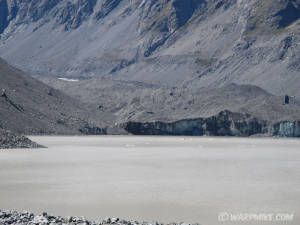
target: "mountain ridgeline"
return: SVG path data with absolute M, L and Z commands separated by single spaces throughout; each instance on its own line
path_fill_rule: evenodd
M 300 107 L 298 99 L 300 95 L 300 0 L 113 0 L 0 0 L 0 56 L 10 64 L 33 76 L 46 84 L 42 92 L 46 99 L 51 99 L 47 93 L 51 86 L 58 102 L 70 97 L 72 105 L 65 106 L 61 115 L 65 115 L 60 130 L 66 123 L 75 133 L 85 127 L 85 133 L 100 133 L 100 127 L 121 127 L 131 133 L 141 133 L 131 128 L 148 126 L 157 128 L 156 122 L 171 124 L 181 121 L 199 119 L 205 124 L 206 118 L 218 118 L 219 113 L 229 110 L 241 116 L 237 118 L 246 118 L 250 115 L 258 121 L 262 121 L 263 134 L 278 135 L 286 133 L 280 128 L 281 121 L 293 123 L 293 136 L 297 136 Z M 60 116 L 51 117 L 51 129 L 46 132 L 55 132 Z M 81 125 L 74 125 L 74 116 L 69 116 L 67 111 L 79 112 L 76 121 L 79 117 Z M 291 96 L 291 103 L 286 105 L 283 100 L 285 95 Z M 57 113 L 61 108 L 62 104 L 57 104 Z M 40 126 L 32 133 L 39 133 Z M 15 126 L 6 127 L 2 125 L 7 129 L 11 129 Z M 39 121 L 44 121 L 40 116 Z

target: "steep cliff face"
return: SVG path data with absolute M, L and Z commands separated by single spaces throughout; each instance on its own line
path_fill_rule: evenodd
M 73 29 L 78 28 L 86 20 L 91 19 L 95 22 L 104 18 L 117 8 L 122 3 L 122 16 L 127 16 L 132 10 L 142 9 L 141 13 L 142 19 L 141 23 L 156 27 L 156 28 L 161 27 L 162 28 L 166 21 L 168 25 L 173 31 L 178 28 L 186 24 L 191 18 L 201 5 L 206 5 L 206 0 L 173 0 L 169 1 L 163 0 L 157 1 L 153 0 L 147 1 L 142 1 L 133 0 L 129 1 L 125 0 L 91 0 L 87 1 L 83 0 L 76 0 L 70 1 L 66 0 L 62 1 L 56 0 L 43 0 L 39 1 L 31 0 L 0 0 L 0 7 L 3 13 L 1 15 L 4 21 L 1 25 L 1 30 L 0 34 L 6 29 L 8 25 L 14 25 L 27 24 L 38 21 L 41 23 L 49 23 L 50 19 L 55 22 L 56 25 L 63 25 Z M 115 20 L 118 18 L 112 18 Z
M 100 10 L 96 12 L 95 18 L 98 20 L 106 16 L 121 3 L 122 0 L 104 0 L 100 3 L 101 5 Z
M 248 114 L 233 113 L 229 111 L 221 111 L 218 115 L 206 118 L 201 118 L 184 120 L 176 121 L 171 123 L 157 122 L 141 123 L 129 122 L 124 125 L 125 130 L 131 133 L 138 135 L 187 135 L 200 136 L 204 135 L 213 136 L 250 136 L 255 134 L 262 133 L 265 123 L 260 121 Z
M 137 135 L 179 135 L 202 136 L 204 135 L 209 136 L 231 136 L 246 137 L 254 135 L 279 136 L 282 137 L 300 137 L 300 121 L 292 121 L 294 122 L 284 121 L 274 123 L 270 121 L 259 120 L 249 114 L 235 113 L 228 111 L 223 111 L 215 116 L 204 118 L 189 119 L 177 121 L 169 123 L 165 122 L 150 122 L 146 123 L 138 122 L 129 122 L 122 125 L 127 132 Z
M 285 1 L 277 0 L 267 0 L 263 1 L 252 1 L 251 4 L 250 16 L 247 22 L 246 30 L 245 31 L 247 36 L 253 35 L 254 37 L 260 34 L 264 34 L 277 32 L 287 27 L 297 21 L 300 17 L 300 1 L 298 0 Z
M 0 3 L 0 35 L 5 30 L 8 25 L 9 21 L 8 20 L 8 13 L 9 15 L 8 9 L 7 2 L 3 0 L 1 0 Z
M 270 127 L 269 132 L 270 135 L 288 137 L 300 137 L 300 121 L 283 121 L 271 125 L 271 129 Z

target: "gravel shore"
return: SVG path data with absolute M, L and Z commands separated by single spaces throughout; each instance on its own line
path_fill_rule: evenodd
M 30 140 L 24 136 L 15 134 L 11 132 L 0 128 L 0 149 L 22 148 L 44 148 L 44 146 L 42 146 Z
M 32 213 L 25 211 L 21 212 L 5 210 L 0 210 L 0 225 L 6 225 L 10 224 L 21 225 L 68 225 L 66 224 L 73 225 L 107 225 L 111 224 L 120 225 L 165 225 L 157 222 L 147 223 L 149 222 L 143 222 L 123 220 L 118 218 L 107 218 L 103 220 L 94 221 L 88 220 L 81 216 L 79 217 L 68 217 L 64 218 L 59 216 L 52 216 L 45 212 L 40 215 L 36 215 Z M 170 223 L 167 225 L 191 225 L 186 223 Z M 195 225 L 200 225 L 198 224 L 192 224 Z

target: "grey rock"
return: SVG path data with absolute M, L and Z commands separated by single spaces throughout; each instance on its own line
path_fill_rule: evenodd
M 111 218 L 111 223 L 115 223 L 119 222 L 120 219 L 118 218 Z
M 58 1 L 6 0 L 1 2 L 0 37 L 0 55 L 13 65 L 35 75 L 48 75 L 54 77 L 60 76 L 83 79 L 99 77 L 112 77 L 116 79 L 177 86 L 183 82 L 191 88 L 208 87 L 217 87 L 231 83 L 256 85 L 275 95 L 287 94 L 299 96 L 299 37 L 300 0 L 268 0 L 263 2 L 259 0 L 228 1 L 218 0 L 214 1 L 198 0 L 152 0 L 146 1 L 128 0 Z
M 0 128 L 0 149 L 20 148 L 43 148 L 45 147 L 34 142 L 23 136 L 19 135 L 17 135 L 9 131 L 4 130 Z M 27 212 L 23 212 L 22 214 L 27 216 Z
M 0 128 L 6 129 L 18 134 L 83 134 L 97 134 L 104 133 L 106 125 L 97 119 L 103 114 L 97 110 L 93 110 L 88 104 L 83 104 L 59 91 L 52 88 L 32 78 L 21 71 L 9 65 L 0 58 L 0 89 L 6 90 L 0 99 Z
M 0 210 L 0 224 L 8 224 L 31 225 L 46 225 L 44 224 L 61 225 L 63 224 L 68 225 L 95 225 L 112 224 L 116 224 L 116 218 L 108 219 L 108 218 L 102 222 L 98 222 L 94 221 L 86 220 L 82 217 L 72 217 L 64 218 L 57 216 L 51 216 L 47 214 L 34 216 L 32 213 L 21 213 L 14 211 L 10 211 Z M 123 220 L 119 220 L 118 219 L 117 224 L 122 225 L 128 225 L 132 224 L 139 225 L 152 225 L 152 223 L 133 221 Z M 171 225 L 179 225 L 179 223 L 174 223 Z
M 47 218 L 43 216 L 38 216 L 40 215 L 36 216 L 35 216 L 32 222 L 32 224 L 43 225 L 45 225 L 49 223 L 49 222 Z
M 97 109 L 100 102 L 104 107 L 102 112 L 108 115 L 115 115 L 114 118 L 105 117 L 105 120 L 111 121 L 111 125 L 118 124 L 130 121 L 142 122 L 155 121 L 170 122 L 185 119 L 202 117 L 203 118 L 210 117 L 215 115 L 222 111 L 227 110 L 234 112 L 251 114 L 252 116 L 261 120 L 272 121 L 276 122 L 290 119 L 294 121 L 300 120 L 300 105 L 297 98 L 291 98 L 289 105 L 283 105 L 284 101 L 284 96 L 275 96 L 256 86 L 231 84 L 217 88 L 207 88 L 191 89 L 188 87 L 162 87 L 139 82 L 124 82 L 116 80 L 110 80 L 100 79 L 96 82 L 92 81 L 84 81 L 75 83 L 57 81 L 56 79 L 49 79 L 45 82 L 55 87 L 82 101 L 95 105 Z

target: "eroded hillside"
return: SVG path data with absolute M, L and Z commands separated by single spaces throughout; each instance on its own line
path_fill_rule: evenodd
M 1 12 L 0 25 L 1 37 L 0 54 L 11 63 L 32 74 L 85 79 L 96 77 L 106 77 L 122 80 L 140 81 L 157 84 L 178 85 L 184 84 L 193 87 L 215 87 L 231 83 L 256 85 L 274 94 L 281 95 L 287 93 L 291 95 L 299 95 L 299 63 L 300 59 L 299 18 L 300 13 L 299 0 L 268 0 L 264 1 L 252 0 L 214 0 L 210 1 L 202 0 L 151 0 L 147 1 L 131 0 L 56 1 L 1 0 Z

